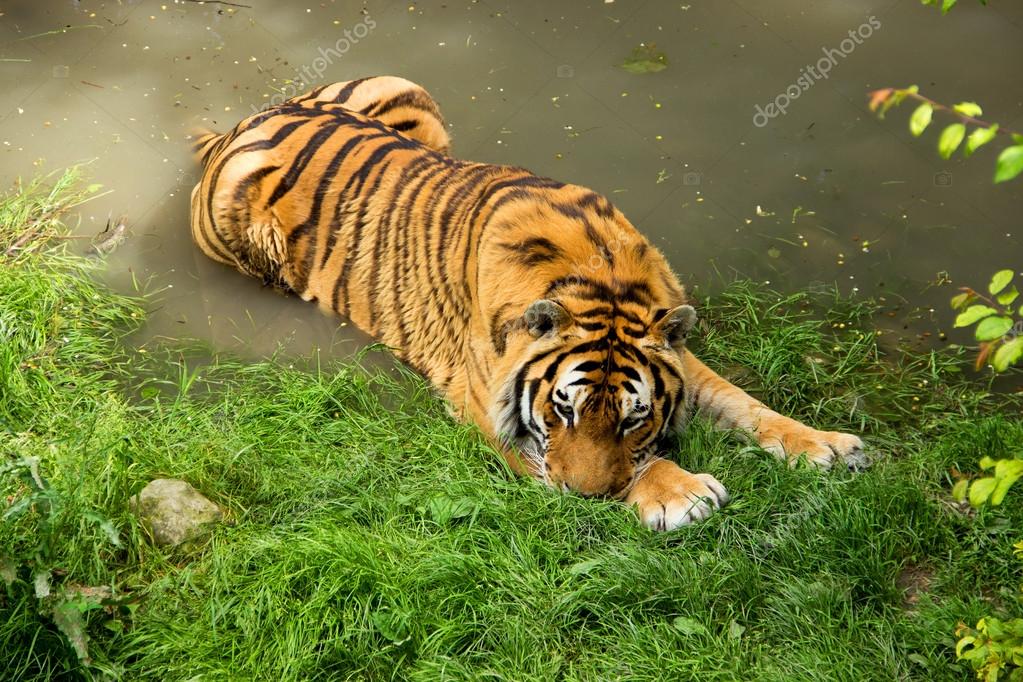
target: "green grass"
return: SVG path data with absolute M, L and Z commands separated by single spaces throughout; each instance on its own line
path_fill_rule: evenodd
M 966 514 L 949 499 L 951 471 L 975 472 L 979 456 L 1018 456 L 1023 433 L 1019 402 L 961 380 L 962 359 L 949 352 L 908 356 L 880 351 L 870 323 L 871 306 L 817 294 L 782 296 L 742 282 L 705 302 L 697 350 L 706 360 L 773 405 L 823 428 L 862 429 L 879 451 L 874 468 L 858 475 L 789 468 L 696 420 L 677 448 L 684 467 L 712 473 L 730 489 L 734 502 L 706 523 L 663 535 L 647 531 L 620 505 L 552 493 L 535 483 L 510 477 L 473 428 L 453 423 L 422 381 L 401 370 L 366 372 L 354 364 L 325 363 L 313 372 L 289 369 L 280 363 L 190 362 L 182 347 L 141 354 L 122 340 L 142 323 L 144 302 L 114 295 L 89 277 L 93 263 L 66 253 L 49 188 L 32 185 L 0 202 L 0 573 L 15 578 L 0 590 L 0 658 L 10 679 L 479 679 L 512 680 L 698 679 L 822 680 L 963 679 L 972 674 L 954 659 L 954 627 L 991 613 L 1016 611 L 1021 571 L 1009 548 L 1023 524 L 1023 495 L 1017 488 L 1001 507 Z M 229 511 L 232 521 L 190 552 L 155 549 L 129 510 L 128 498 L 156 477 L 182 477 Z M 54 620 L 65 603 L 82 616 L 91 664 L 82 664 Z M 2 255 L 36 218 L 49 215 L 26 250 Z M 114 596 L 103 605 L 75 596 L 81 586 L 109 586 Z M 70 177 L 60 180 L 57 207 L 77 202 Z M 40 601 L 33 592 L 35 576 L 49 572 L 52 595 Z M 22 462 L 36 457 L 42 489 Z

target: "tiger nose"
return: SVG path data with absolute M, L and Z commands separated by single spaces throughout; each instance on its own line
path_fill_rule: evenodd
M 626 485 L 622 477 L 615 472 L 607 471 L 605 472 L 567 472 L 562 481 L 562 488 L 569 490 L 585 498 L 613 496 L 619 493 Z

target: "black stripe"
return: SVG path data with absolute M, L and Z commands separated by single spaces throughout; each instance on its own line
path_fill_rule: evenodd
M 363 83 L 377 77 L 367 77 L 354 80 L 350 82 L 338 92 L 334 99 L 334 103 L 344 104 L 351 96 L 356 88 Z

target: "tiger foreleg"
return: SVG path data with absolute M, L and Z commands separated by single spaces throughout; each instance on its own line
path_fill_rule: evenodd
M 684 351 L 684 364 L 687 393 L 699 411 L 712 420 L 717 429 L 734 429 L 743 432 L 762 448 L 793 464 L 803 455 L 811 462 L 820 467 L 829 468 L 837 462 L 843 463 L 851 469 L 859 469 L 867 464 L 863 442 L 858 436 L 832 431 L 820 431 L 770 409 L 712 371 L 689 352 Z
M 636 507 L 642 522 L 651 529 L 664 531 L 705 519 L 728 501 L 728 494 L 723 485 L 709 474 L 693 474 L 682 469 L 676 464 L 667 460 L 657 459 L 642 472 L 626 498 L 626 504 Z

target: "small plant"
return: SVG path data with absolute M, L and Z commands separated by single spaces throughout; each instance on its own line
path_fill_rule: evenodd
M 1023 354 L 1023 325 L 1015 316 L 1023 317 L 1023 306 L 1014 312 L 1013 307 L 1019 300 L 1019 291 L 1013 283 L 1013 270 L 1005 269 L 995 273 L 988 286 L 988 296 L 968 287 L 961 288 L 961 292 L 951 300 L 952 307 L 959 312 L 955 322 L 956 327 L 975 326 L 974 335 L 981 345 L 976 364 L 978 369 L 988 360 L 996 372 L 1002 372 L 1018 362 Z M 974 629 L 961 623 L 955 634 L 959 638 L 956 648 L 957 657 L 970 663 L 981 680 L 1023 682 L 1023 617 L 1004 621 L 991 616 L 979 620 Z M 1023 476 L 1023 459 L 994 459 L 985 455 L 979 462 L 980 469 L 991 474 L 971 481 L 964 478 L 956 483 L 952 491 L 953 497 L 960 502 L 967 500 L 975 507 L 1000 505 L 1013 485 Z M 1023 541 L 1015 545 L 1015 553 L 1023 559 Z
M 3 527 L 10 533 L 6 541 L 0 544 L 0 577 L 9 589 L 31 590 L 37 601 L 40 614 L 51 619 L 66 639 L 80 661 L 88 666 L 91 662 L 84 614 L 89 611 L 121 605 L 121 601 L 112 599 L 112 591 L 107 586 L 91 587 L 69 584 L 54 585 L 55 578 L 62 574 L 56 553 L 68 534 L 77 531 L 81 524 L 97 524 L 108 542 L 115 547 L 122 548 L 121 535 L 111 521 L 92 510 L 70 510 L 65 501 L 40 474 L 38 457 L 25 457 L 0 465 L 0 483 L 20 482 L 20 486 L 3 489 L 20 489 L 20 494 L 12 495 L 2 517 Z
M 979 620 L 975 628 L 971 628 L 961 623 L 955 632 L 959 638 L 956 648 L 957 658 L 970 662 L 977 674 L 977 679 L 995 682 L 1002 680 L 1009 682 L 1023 682 L 1023 617 L 1004 621 L 990 616 Z M 1023 541 L 1014 545 L 1016 555 L 1023 559 Z
M 988 361 L 996 372 L 1003 372 L 1023 358 L 1023 304 L 1017 309 L 1013 308 L 1019 301 L 1019 291 L 1012 281 L 1014 274 L 1012 270 L 1004 269 L 995 273 L 988 286 L 988 296 L 968 287 L 962 287 L 960 294 L 951 299 L 951 305 L 958 313 L 954 327 L 968 327 L 976 325 L 974 329 L 974 337 L 981 345 L 976 361 L 977 370 Z
M 1002 150 L 996 161 L 995 184 L 1011 180 L 1023 172 L 1023 135 L 998 124 L 976 118 L 983 113 L 981 107 L 974 102 L 962 102 L 951 106 L 939 103 L 919 93 L 917 85 L 913 85 L 906 88 L 884 88 L 871 92 L 869 106 L 882 119 L 891 107 L 899 106 L 906 98 L 920 102 L 909 119 L 909 129 L 914 136 L 920 136 L 931 123 L 935 111 L 939 111 L 957 120 L 944 128 L 938 139 L 938 151 L 942 158 L 949 159 L 962 145 L 964 157 L 969 157 L 978 149 L 995 139 L 998 134 L 1009 137 L 1015 143 Z M 967 126 L 975 126 L 970 135 L 966 134 Z

